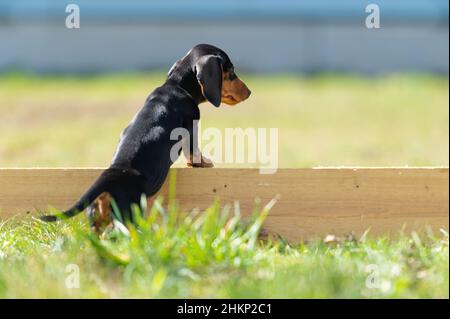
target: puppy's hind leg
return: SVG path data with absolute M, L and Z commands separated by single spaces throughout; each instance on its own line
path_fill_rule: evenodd
M 112 226 L 116 220 L 120 222 L 126 227 L 128 223 L 133 223 L 133 215 L 131 207 L 133 203 L 139 205 L 142 192 L 145 193 L 145 178 L 137 171 L 129 169 L 109 169 L 113 182 L 109 186 L 107 192 L 103 192 L 96 198 L 88 212 L 88 216 L 91 221 L 91 226 L 94 232 L 101 233 L 111 225 Z M 113 213 L 112 204 L 113 199 L 117 209 Z
M 92 231 L 99 235 L 99 236 L 105 233 L 106 230 L 113 227 L 111 197 L 109 193 L 105 192 L 98 196 L 92 204 L 88 207 L 87 212 L 88 217 Z

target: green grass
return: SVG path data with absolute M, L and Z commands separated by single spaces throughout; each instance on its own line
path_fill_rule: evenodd
M 84 218 L 79 217 L 55 224 L 48 224 L 32 219 L 17 224 L 12 221 L 2 224 L 0 230 L 0 298 L 6 298 L 112 298 L 281 298 L 448 298 L 449 276 L 448 232 L 440 236 L 399 235 L 396 240 L 347 237 L 339 240 L 313 240 L 306 243 L 291 245 L 281 240 L 259 240 L 258 232 L 268 210 L 254 215 L 253 220 L 244 222 L 239 218 L 239 210 L 221 210 L 218 203 L 200 214 L 181 214 L 173 204 L 168 211 L 157 203 L 147 217 L 139 220 L 137 227 L 131 227 L 129 232 L 112 231 L 102 240 L 89 234 Z M 79 288 L 73 288 L 75 275 L 73 265 L 79 270 Z
M 242 74 L 242 78 L 253 91 L 249 100 L 232 108 L 224 106 L 217 109 L 208 104 L 201 105 L 202 128 L 214 127 L 223 130 L 228 127 L 279 128 L 279 167 L 346 166 L 449 166 L 449 94 L 447 77 L 420 75 L 396 75 L 369 78 L 360 76 L 322 75 L 307 77 L 288 75 L 269 75 L 259 76 Z M 148 74 L 106 75 L 87 77 L 40 77 L 20 74 L 0 75 L 0 167 L 61 166 L 108 166 L 120 133 L 143 103 L 149 92 L 163 83 L 165 75 L 161 73 Z

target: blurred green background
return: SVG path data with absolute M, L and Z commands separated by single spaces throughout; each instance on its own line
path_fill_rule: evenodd
M 202 129 L 216 127 L 222 130 L 228 127 L 279 128 L 279 167 L 341 166 L 447 166 L 449 162 L 449 106 L 448 77 L 433 75 L 403 74 L 375 77 L 324 74 L 312 76 L 240 74 L 253 92 L 250 99 L 234 107 L 224 105 L 217 109 L 206 103 L 201 105 L 202 119 Z M 165 78 L 165 72 L 153 72 L 147 74 L 135 73 L 89 76 L 37 76 L 21 73 L 9 73 L 0 76 L 0 167 L 107 166 L 111 159 L 120 134 L 152 90 L 163 83 Z M 248 164 L 233 164 L 233 166 L 252 166 Z
M 351 0 L 308 0 L 186 1 L 180 0 L 126 1 L 78 0 L 80 28 L 72 28 L 67 23 L 69 15 L 65 3 L 58 0 L 0 0 L 0 41 L 3 45 L 0 53 L 0 167 L 85 166 L 108 166 L 120 134 L 153 89 L 162 84 L 171 65 L 197 43 L 212 43 L 228 53 L 238 72 L 254 93 L 249 100 L 233 108 L 224 106 L 218 109 L 206 104 L 202 105 L 202 128 L 278 128 L 279 167 L 348 166 L 447 166 L 449 161 L 448 82 L 448 0 L 378 0 L 380 28 L 370 28 L 368 2 Z M 233 163 L 231 167 L 259 165 Z

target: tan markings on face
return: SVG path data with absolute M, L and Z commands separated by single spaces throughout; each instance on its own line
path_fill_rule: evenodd
M 239 103 L 243 101 L 249 97 L 250 91 L 243 81 L 242 81 L 235 75 L 232 80 L 230 77 L 229 72 L 223 72 L 222 91 L 222 102 L 229 105 L 234 105 Z
M 111 197 L 109 193 L 105 192 L 100 194 L 94 202 L 94 207 L 95 211 L 94 216 L 94 223 L 93 227 L 93 231 L 99 235 L 103 233 L 106 228 L 112 224 L 111 207 Z

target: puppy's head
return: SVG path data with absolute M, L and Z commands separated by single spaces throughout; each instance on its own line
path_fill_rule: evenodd
M 214 46 L 206 44 L 200 44 L 191 49 L 186 56 L 175 64 L 169 72 L 169 76 L 173 69 L 180 65 L 184 64 L 188 61 L 201 89 L 202 94 L 204 98 L 215 106 L 218 107 L 222 102 L 229 105 L 234 105 L 245 100 L 250 96 L 251 92 L 243 81 L 236 75 L 233 64 L 226 53 L 220 49 Z

